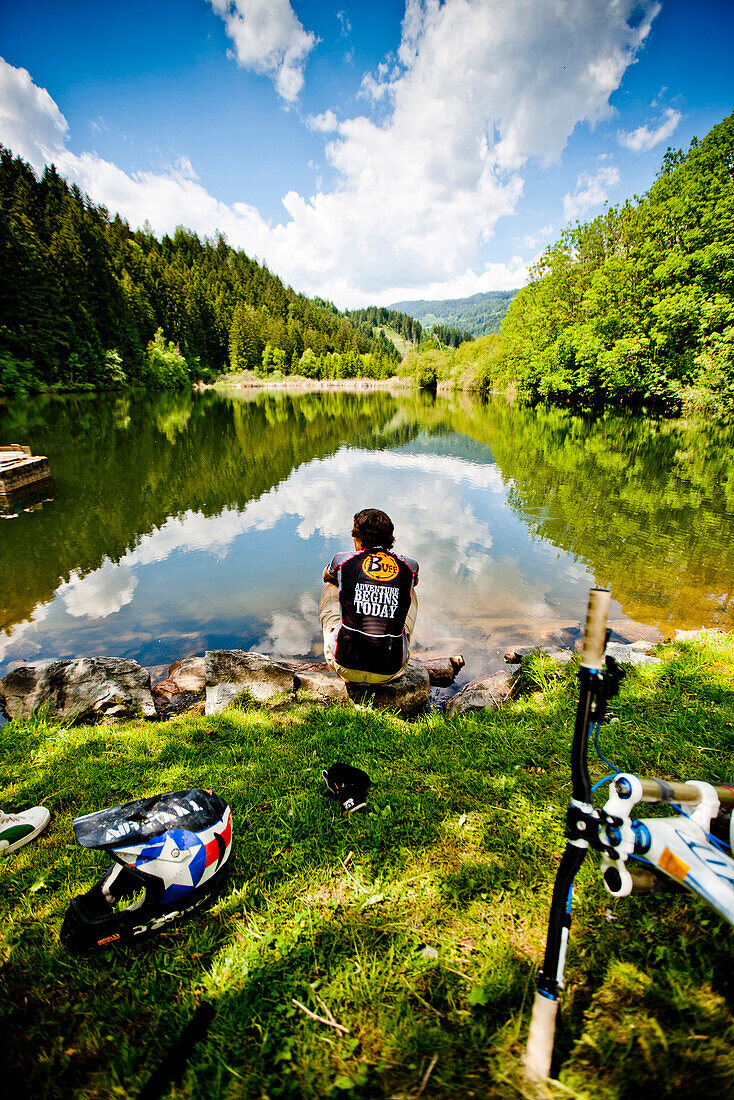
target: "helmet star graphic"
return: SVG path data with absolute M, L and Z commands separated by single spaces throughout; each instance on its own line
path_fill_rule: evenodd
M 130 860 L 134 867 L 156 876 L 164 885 L 163 902 L 171 901 L 183 896 L 199 882 L 207 864 L 207 849 L 198 836 L 186 830 L 175 829 L 168 832 L 142 850 L 134 849 L 129 852 Z M 119 850 L 115 853 L 127 862 L 125 850 Z

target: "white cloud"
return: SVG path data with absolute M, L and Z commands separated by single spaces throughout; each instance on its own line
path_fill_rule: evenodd
M 236 59 L 242 67 L 271 77 L 279 95 L 288 102 L 295 101 L 304 83 L 303 70 L 309 54 L 317 43 L 316 35 L 305 31 L 288 0 L 210 0 L 213 10 L 223 18 L 227 34 L 233 42 Z
M 302 594 L 295 609 L 283 609 L 275 611 L 272 615 L 268 626 L 263 634 L 251 649 L 257 652 L 262 652 L 278 657 L 291 657 L 295 655 L 307 656 L 311 653 L 316 629 L 319 619 L 319 608 L 315 597 L 307 592 Z
M 367 85 L 382 98 L 378 122 L 365 115 L 339 120 L 329 108 L 316 117 L 316 128 L 329 135 L 324 153 L 334 172 L 334 186 L 307 196 L 290 191 L 282 198 L 285 216 L 279 224 L 269 224 L 251 204 L 222 204 L 187 173 L 141 171 L 128 174 L 93 154 L 72 155 L 65 146 L 66 122 L 51 98 L 24 76 L 21 125 L 3 125 L 9 116 L 0 112 L 0 138 L 38 167 L 51 158 L 66 177 L 137 227 L 147 219 L 156 233 L 172 232 L 180 223 L 203 235 L 223 231 L 231 244 L 261 258 L 287 282 L 308 294 L 318 293 L 344 307 L 414 296 L 439 297 L 517 286 L 526 277 L 522 261 L 479 263 L 479 250 L 491 238 L 498 220 L 513 213 L 523 190 L 523 173 L 530 161 L 549 162 L 559 157 L 574 127 L 610 116 L 609 98 L 644 41 L 660 4 L 645 0 L 642 19 L 628 22 L 639 9 L 636 0 L 566 0 L 562 6 L 541 0 L 408 0 L 398 54 L 387 58 Z M 270 74 L 286 98 L 296 96 L 313 36 L 306 35 L 285 0 L 210 0 L 235 41 L 240 63 Z M 19 99 L 17 72 L 10 79 Z
M 483 270 L 476 272 L 471 268 L 446 280 L 422 285 L 420 297 L 429 300 L 467 297 L 477 293 L 498 290 L 513 290 L 525 285 L 529 277 L 529 264 L 519 256 L 515 256 L 506 262 L 491 262 L 486 264 Z M 409 299 L 415 296 L 415 283 L 387 288 L 380 296 L 385 303 Z
M 351 23 L 344 10 L 341 10 L 336 13 L 336 17 L 339 22 L 341 30 L 341 34 L 346 37 L 350 34 L 352 27 Z
M 36 655 L 38 650 L 32 639 L 37 627 L 47 619 L 50 613 L 51 600 L 44 604 L 39 604 L 35 606 L 30 618 L 16 625 L 12 625 L 0 632 L 0 660 L 4 660 L 12 651 L 17 655 L 20 651 L 18 643 L 24 636 L 28 636 L 24 646 L 22 660 L 27 660 Z
M 582 173 L 577 180 L 577 189 L 573 194 L 567 193 L 564 197 L 564 215 L 567 220 L 575 219 L 590 208 L 601 206 L 608 198 L 607 188 L 613 187 L 619 184 L 619 171 L 613 166 L 602 166 L 594 173 Z
M 68 123 L 47 91 L 36 86 L 27 70 L 13 67 L 0 59 L 0 142 L 22 156 L 38 170 L 42 169 L 64 145 L 68 131 Z
M 128 566 L 113 564 L 109 559 L 105 559 L 102 565 L 94 571 L 83 576 L 76 571 L 72 572 L 68 582 L 62 582 L 57 591 L 64 604 L 68 614 L 76 618 L 102 619 L 118 612 L 132 600 L 138 581 Z
M 548 224 L 540 229 L 536 234 L 526 235 L 522 238 L 522 243 L 526 249 L 535 250 L 543 243 L 551 238 L 555 229 L 552 224 Z
M 573 616 L 584 568 L 542 540 L 507 508 L 508 488 L 497 465 L 446 455 L 403 450 L 380 452 L 343 448 L 332 456 L 305 463 L 241 511 L 230 508 L 211 518 L 191 511 L 170 519 L 145 537 L 114 566 L 107 560 L 94 574 L 74 575 L 60 587 L 56 600 L 35 609 L 31 620 L 0 636 L 0 658 L 67 652 L 71 637 L 77 653 L 110 652 L 129 652 L 165 635 L 165 623 L 182 622 L 169 642 L 181 652 L 201 652 L 214 623 L 233 633 L 242 630 L 242 615 L 263 624 L 254 648 L 284 656 L 319 652 L 318 600 L 321 570 L 334 549 L 348 547 L 354 509 L 368 504 L 385 509 L 396 522 L 397 550 L 420 561 L 419 614 L 414 643 L 437 653 L 463 653 L 467 662 L 464 679 L 485 673 L 496 646 L 536 639 L 542 623 Z M 212 575 L 210 553 L 219 558 L 206 599 L 192 602 L 186 586 L 158 584 L 159 569 L 145 569 L 174 553 L 207 554 L 208 561 L 193 564 Z M 241 565 L 261 560 L 265 532 L 279 530 L 278 539 L 303 539 L 303 550 L 290 555 L 292 567 L 279 581 L 254 584 L 249 565 L 245 576 Z M 105 619 L 134 599 L 123 623 L 94 625 L 93 619 Z M 90 620 L 70 625 L 65 613 Z M 323 557 L 312 554 L 313 547 L 323 546 Z M 135 621 L 134 631 L 124 625 Z
M 286 480 L 247 504 L 241 512 L 227 507 L 214 518 L 192 511 L 168 519 L 158 528 L 141 538 L 137 546 L 123 556 L 117 568 L 106 561 L 99 569 L 82 578 L 75 574 L 59 588 L 70 614 L 88 614 L 93 602 L 80 594 L 97 592 L 101 618 L 120 609 L 131 597 L 136 582 L 132 569 L 164 561 L 174 552 L 203 552 L 225 557 L 236 539 L 249 531 L 269 531 L 286 516 L 300 516 L 296 532 L 304 540 L 318 533 L 326 538 L 341 538 L 350 530 L 360 479 L 379 484 L 399 475 L 424 481 L 427 490 L 413 508 L 421 517 L 415 523 L 417 539 L 430 542 L 440 536 L 457 544 L 457 562 L 470 552 L 470 543 L 491 547 L 491 535 L 473 523 L 457 522 L 456 503 L 446 500 L 442 519 L 428 522 L 424 512 L 434 510 L 435 493 L 430 491 L 430 485 L 463 486 L 474 491 L 501 495 L 505 487 L 497 466 L 477 464 L 450 456 L 396 452 L 371 452 L 343 448 L 328 459 L 316 460 L 294 470 Z M 395 499 L 382 504 L 405 516 L 405 501 Z M 328 492 L 335 483 L 353 486 L 348 495 Z M 405 535 L 405 520 L 401 520 L 401 538 L 406 546 L 411 542 Z
M 676 129 L 682 117 L 682 113 L 672 108 L 667 108 L 664 112 L 656 127 L 652 129 L 645 124 L 631 131 L 619 131 L 618 140 L 621 145 L 634 152 L 646 152 L 650 150 L 656 145 L 668 139 Z
M 338 126 L 338 120 L 336 114 L 330 109 L 318 115 L 314 116 L 309 116 L 306 120 L 308 127 L 314 131 L 326 133 L 331 133 L 337 130 Z

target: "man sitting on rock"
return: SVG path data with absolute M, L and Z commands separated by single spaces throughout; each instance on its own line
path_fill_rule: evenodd
M 343 680 L 358 683 L 383 683 L 401 676 L 409 659 L 409 645 L 417 614 L 418 604 L 414 589 L 418 582 L 418 565 L 416 561 L 392 553 L 394 525 L 387 514 L 377 509 L 365 509 L 355 514 L 352 534 L 355 550 L 336 554 L 322 574 L 325 583 L 320 602 L 320 619 L 324 636 L 324 652 L 327 663 Z

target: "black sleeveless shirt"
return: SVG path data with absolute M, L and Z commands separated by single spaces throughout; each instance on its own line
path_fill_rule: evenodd
M 337 663 L 347 668 L 387 675 L 398 672 L 408 659 L 408 640 L 404 628 L 418 571 L 418 562 L 378 548 L 372 548 L 359 551 L 336 554 L 326 571 L 337 581 L 341 613 L 341 623 L 337 636 L 334 655 Z

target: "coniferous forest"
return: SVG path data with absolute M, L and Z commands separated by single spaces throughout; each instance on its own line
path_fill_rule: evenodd
M 683 407 L 721 417 L 734 416 L 734 113 L 713 128 L 701 142 L 694 140 L 686 154 L 668 149 L 656 181 L 646 195 L 609 210 L 588 223 L 568 227 L 558 242 L 548 248 L 533 271 L 531 283 L 512 301 L 501 330 L 503 370 L 525 397 L 563 403 L 647 405 L 675 413 Z
M 188 386 L 196 378 L 208 380 L 227 370 L 281 371 L 315 377 L 390 376 L 400 355 L 389 337 L 351 319 L 327 301 L 309 299 L 287 287 L 264 266 L 228 245 L 222 236 L 202 242 L 196 234 L 180 229 L 159 241 L 148 231 L 132 231 L 125 221 L 93 203 L 49 166 L 39 180 L 30 166 L 4 149 L 0 150 L 0 391 L 78 387 L 107 388 L 141 385 L 163 388 Z

